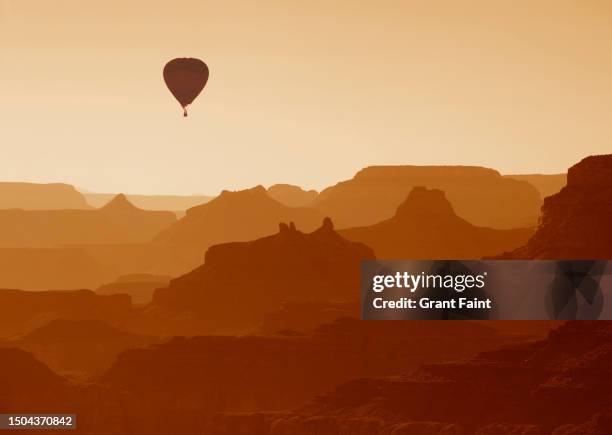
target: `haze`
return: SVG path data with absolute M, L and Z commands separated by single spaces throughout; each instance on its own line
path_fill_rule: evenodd
M 138 193 L 204 193 L 284 182 L 317 189 L 349 177 L 364 166 L 378 164 L 471 164 L 492 167 L 504 173 L 558 173 L 587 155 L 611 152 L 612 74 L 612 9 L 606 1 L 589 0 L 529 1 L 422 1 L 334 2 L 232 1 L 68 1 L 0 0 L 0 179 L 40 182 L 68 182 L 89 190 Z M 209 83 L 186 117 L 163 84 L 162 69 L 168 59 L 189 55 L 204 59 L 212 70 Z

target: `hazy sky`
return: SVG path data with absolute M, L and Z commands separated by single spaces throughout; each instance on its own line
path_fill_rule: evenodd
M 495 168 L 504 173 L 560 172 L 588 154 L 612 153 L 612 0 L 425 0 L 421 1 L 293 0 L 222 1 L 0 0 L 0 180 L 63 181 L 94 191 L 141 193 L 215 193 L 224 188 L 234 189 L 284 181 L 316 189 L 350 177 L 361 167 L 376 164 L 477 164 Z M 162 70 L 167 60 L 185 55 L 205 59 L 211 72 L 209 83 L 186 117 L 163 83 Z

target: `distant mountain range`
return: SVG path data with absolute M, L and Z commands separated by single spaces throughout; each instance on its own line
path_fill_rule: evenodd
M 362 169 L 352 179 L 338 183 L 322 191 L 313 206 L 333 219 L 338 228 L 358 227 L 372 225 L 392 217 L 399 206 L 415 186 L 421 186 L 443 190 L 458 216 L 477 226 L 501 229 L 523 228 L 537 225 L 541 198 L 537 189 L 527 182 L 501 176 L 496 170 L 473 166 L 374 166 Z
M 100 193 L 79 189 L 69 184 L 57 183 L 48 184 L 17 182 L 0 182 L 0 209 L 46 210 L 89 209 L 102 207 L 116 197 L 119 193 Z M 128 201 L 138 208 L 155 211 L 172 211 L 182 216 L 186 210 L 203 204 L 216 197 L 207 195 L 160 195 L 124 194 Z M 286 206 L 296 207 L 311 206 L 319 193 L 314 190 L 304 190 L 298 186 L 287 184 L 275 184 L 267 188 L 268 195 Z
M 58 210 L 48 211 L 0 210 L 0 247 L 0 283 L 0 288 L 6 287 L 42 290 L 52 288 L 95 288 L 122 275 L 138 273 L 179 276 L 202 264 L 206 250 L 214 244 L 236 241 L 247 241 L 274 233 L 280 221 L 294 222 L 309 231 L 319 226 L 323 218 L 316 210 L 304 207 L 289 207 L 271 198 L 262 186 L 238 192 L 225 192 L 210 202 L 191 209 L 180 221 L 170 212 L 141 210 L 132 205 L 124 195 L 119 195 L 102 208 L 91 210 Z M 26 273 L 34 267 L 38 274 Z
M 497 255 L 525 244 L 531 230 L 527 228 L 498 229 L 511 223 L 536 222 L 541 194 L 522 177 L 544 189 L 554 190 L 563 183 L 564 176 L 501 176 L 495 171 L 483 168 L 443 166 L 437 167 L 367 167 L 350 180 L 324 190 L 321 194 L 282 184 L 233 192 L 225 191 L 211 201 L 190 208 L 179 221 L 170 212 L 141 210 L 132 204 L 126 195 L 118 195 L 100 209 L 78 210 L 0 210 L 0 273 L 0 286 L 33 289 L 95 287 L 111 282 L 121 275 L 136 273 L 179 276 L 201 265 L 207 249 L 216 244 L 257 239 L 274 233 L 279 222 L 292 222 L 303 231 L 313 231 L 326 215 L 332 216 L 335 224 L 376 220 L 386 213 L 388 217 L 368 225 L 342 229 L 346 237 L 371 245 L 379 258 L 477 258 Z M 428 193 L 421 204 L 406 204 L 413 187 L 423 185 Z M 132 292 L 123 284 L 115 284 L 115 290 L 121 287 L 143 302 L 153 289 L 149 283 L 141 285 L 144 299 L 139 299 L 136 283 Z M 496 229 L 478 226 L 464 216 L 473 216 L 474 220 L 497 222 Z M 81 194 L 68 185 L 61 189 L 82 200 L 73 204 L 83 204 Z M 436 199 L 436 185 L 450 189 L 442 200 Z M 27 185 L 28 190 L 49 189 L 47 185 Z M 38 274 L 25 274 L 30 267 L 36 267 Z
M 171 212 L 142 210 L 132 205 L 124 195 L 118 195 L 100 209 L 84 210 L 0 210 L 0 248 L 55 248 L 68 245 L 134 243 L 142 243 L 150 240 L 161 231 L 176 221 L 175 215 Z
M 155 195 L 125 194 L 127 200 L 137 207 L 145 210 L 183 212 L 188 209 L 206 203 L 214 197 L 202 195 Z M 81 192 L 89 205 L 95 208 L 101 207 L 114 198 L 118 194 L 104 193 Z
M 56 183 L 48 184 L 13 182 L 0 182 L 0 209 L 46 210 L 83 209 L 88 209 L 93 208 L 87 202 L 84 196 L 72 186 L 68 184 Z

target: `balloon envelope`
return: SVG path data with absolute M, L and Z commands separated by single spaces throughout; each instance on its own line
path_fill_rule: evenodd
M 202 60 L 194 58 L 177 58 L 168 62 L 165 66 L 163 72 L 164 81 L 171 92 L 184 109 L 184 116 L 187 116 L 186 107 L 193 102 L 200 93 L 206 84 L 209 76 L 209 71 L 207 66 Z

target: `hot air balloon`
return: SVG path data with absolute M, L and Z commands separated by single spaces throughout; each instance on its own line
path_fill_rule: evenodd
M 186 107 L 191 104 L 200 93 L 206 84 L 209 76 L 209 71 L 207 66 L 202 60 L 194 58 L 177 58 L 168 62 L 165 66 L 163 72 L 164 81 L 171 92 L 183 108 L 183 114 L 186 118 L 187 114 Z

